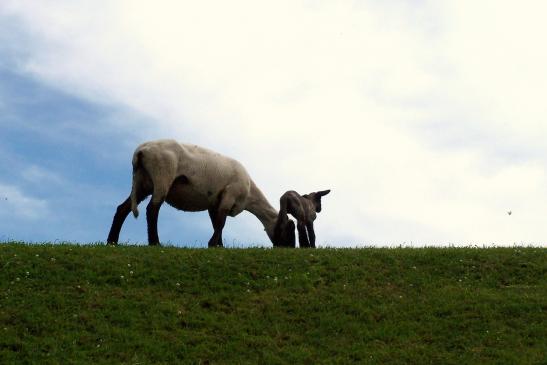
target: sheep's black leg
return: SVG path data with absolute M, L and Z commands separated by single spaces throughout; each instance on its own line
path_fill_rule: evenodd
M 148 233 L 148 241 L 149 245 L 159 245 L 160 243 L 158 235 L 157 225 L 159 212 L 161 206 L 164 201 L 156 202 L 155 203 L 152 199 L 147 206 L 146 215 L 147 219 Z
M 306 226 L 303 222 L 299 221 L 297 223 L 297 227 L 299 238 L 299 244 L 300 248 L 306 248 L 310 247 L 310 245 L 306 231 Z
M 209 209 L 209 214 L 214 228 L 214 232 L 208 243 L 208 247 L 223 247 L 222 236 L 222 231 L 224 227 L 227 216 L 227 212 L 223 210 Z
M 125 201 L 118 206 L 115 213 L 110 231 L 107 240 L 107 244 L 117 244 L 119 239 L 119 235 L 124 222 L 127 217 L 131 211 L 131 197 L 128 197 Z M 137 204 L 141 203 L 149 194 L 138 193 L 137 198 Z
M 313 222 L 310 222 L 306 224 L 306 226 L 308 234 L 310 246 L 311 248 L 315 248 L 315 244 L 316 238 L 314 230 Z
M 117 244 L 119 239 L 119 235 L 123 224 L 125 220 L 131 211 L 131 200 L 129 196 L 122 204 L 120 204 L 117 208 L 115 213 L 110 231 L 108 235 L 107 242 L 109 244 Z

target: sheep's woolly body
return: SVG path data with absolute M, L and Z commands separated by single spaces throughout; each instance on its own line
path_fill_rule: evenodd
M 137 148 L 133 156 L 133 184 L 131 194 L 131 209 L 134 215 L 138 216 L 137 206 L 142 196 L 152 194 L 152 201 L 157 202 L 165 201 L 175 208 L 186 211 L 200 211 L 215 208 L 225 210 L 229 216 L 236 216 L 244 210 L 250 211 L 262 222 L 268 234 L 272 239 L 273 230 L 277 217 L 277 212 L 268 202 L 262 193 L 256 186 L 243 166 L 236 160 L 199 146 L 179 143 L 173 140 L 159 140 L 144 143 Z

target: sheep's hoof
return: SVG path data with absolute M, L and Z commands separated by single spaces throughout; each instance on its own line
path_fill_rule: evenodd
M 223 248 L 223 244 L 222 241 L 219 242 L 215 240 L 210 240 L 208 243 L 208 248 Z

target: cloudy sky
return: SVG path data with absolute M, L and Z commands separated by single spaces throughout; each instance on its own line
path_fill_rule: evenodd
M 543 1 L 458 0 L 328 1 L 218 1 L 2 0 L 0 7 L 0 240 L 97 242 L 106 238 L 114 210 L 130 191 L 132 151 L 141 141 L 168 137 L 209 147 L 241 161 L 275 208 L 282 192 L 293 189 L 303 193 L 330 188 L 333 192 L 325 198 L 316 225 L 319 246 L 524 244 L 547 245 L 547 49 L 545 45 L 547 4 Z M 212 232 L 207 213 L 182 213 L 164 205 L 159 217 L 160 240 L 176 245 L 205 246 Z M 228 220 L 224 236 L 227 245 L 270 245 L 259 221 L 248 212 Z M 129 217 L 119 238 L 132 244 L 146 241 L 145 219 Z

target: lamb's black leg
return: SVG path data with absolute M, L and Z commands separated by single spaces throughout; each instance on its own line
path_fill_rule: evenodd
M 119 239 L 119 235 L 123 224 L 125 220 L 131 211 L 131 201 L 130 197 L 118 206 L 115 213 L 110 231 L 108 235 L 107 242 L 109 244 L 117 244 Z
M 306 224 L 307 231 L 309 238 L 310 247 L 312 248 L 316 248 L 315 247 L 316 236 L 314 230 L 313 222 L 310 222 Z
M 297 227 L 299 238 L 299 244 L 300 248 L 306 248 L 310 247 L 310 245 L 306 231 L 306 226 L 304 222 L 298 221 L 297 223 Z
M 154 202 L 151 200 L 147 206 L 146 214 L 147 214 L 148 237 L 148 241 L 149 245 L 159 245 L 160 243 L 158 235 L 157 225 L 159 212 L 161 206 L 163 201 L 158 202 Z
M 223 210 L 209 209 L 209 214 L 214 228 L 214 232 L 208 243 L 208 247 L 223 247 L 222 236 L 222 231 L 224 227 L 227 216 L 227 212 Z

